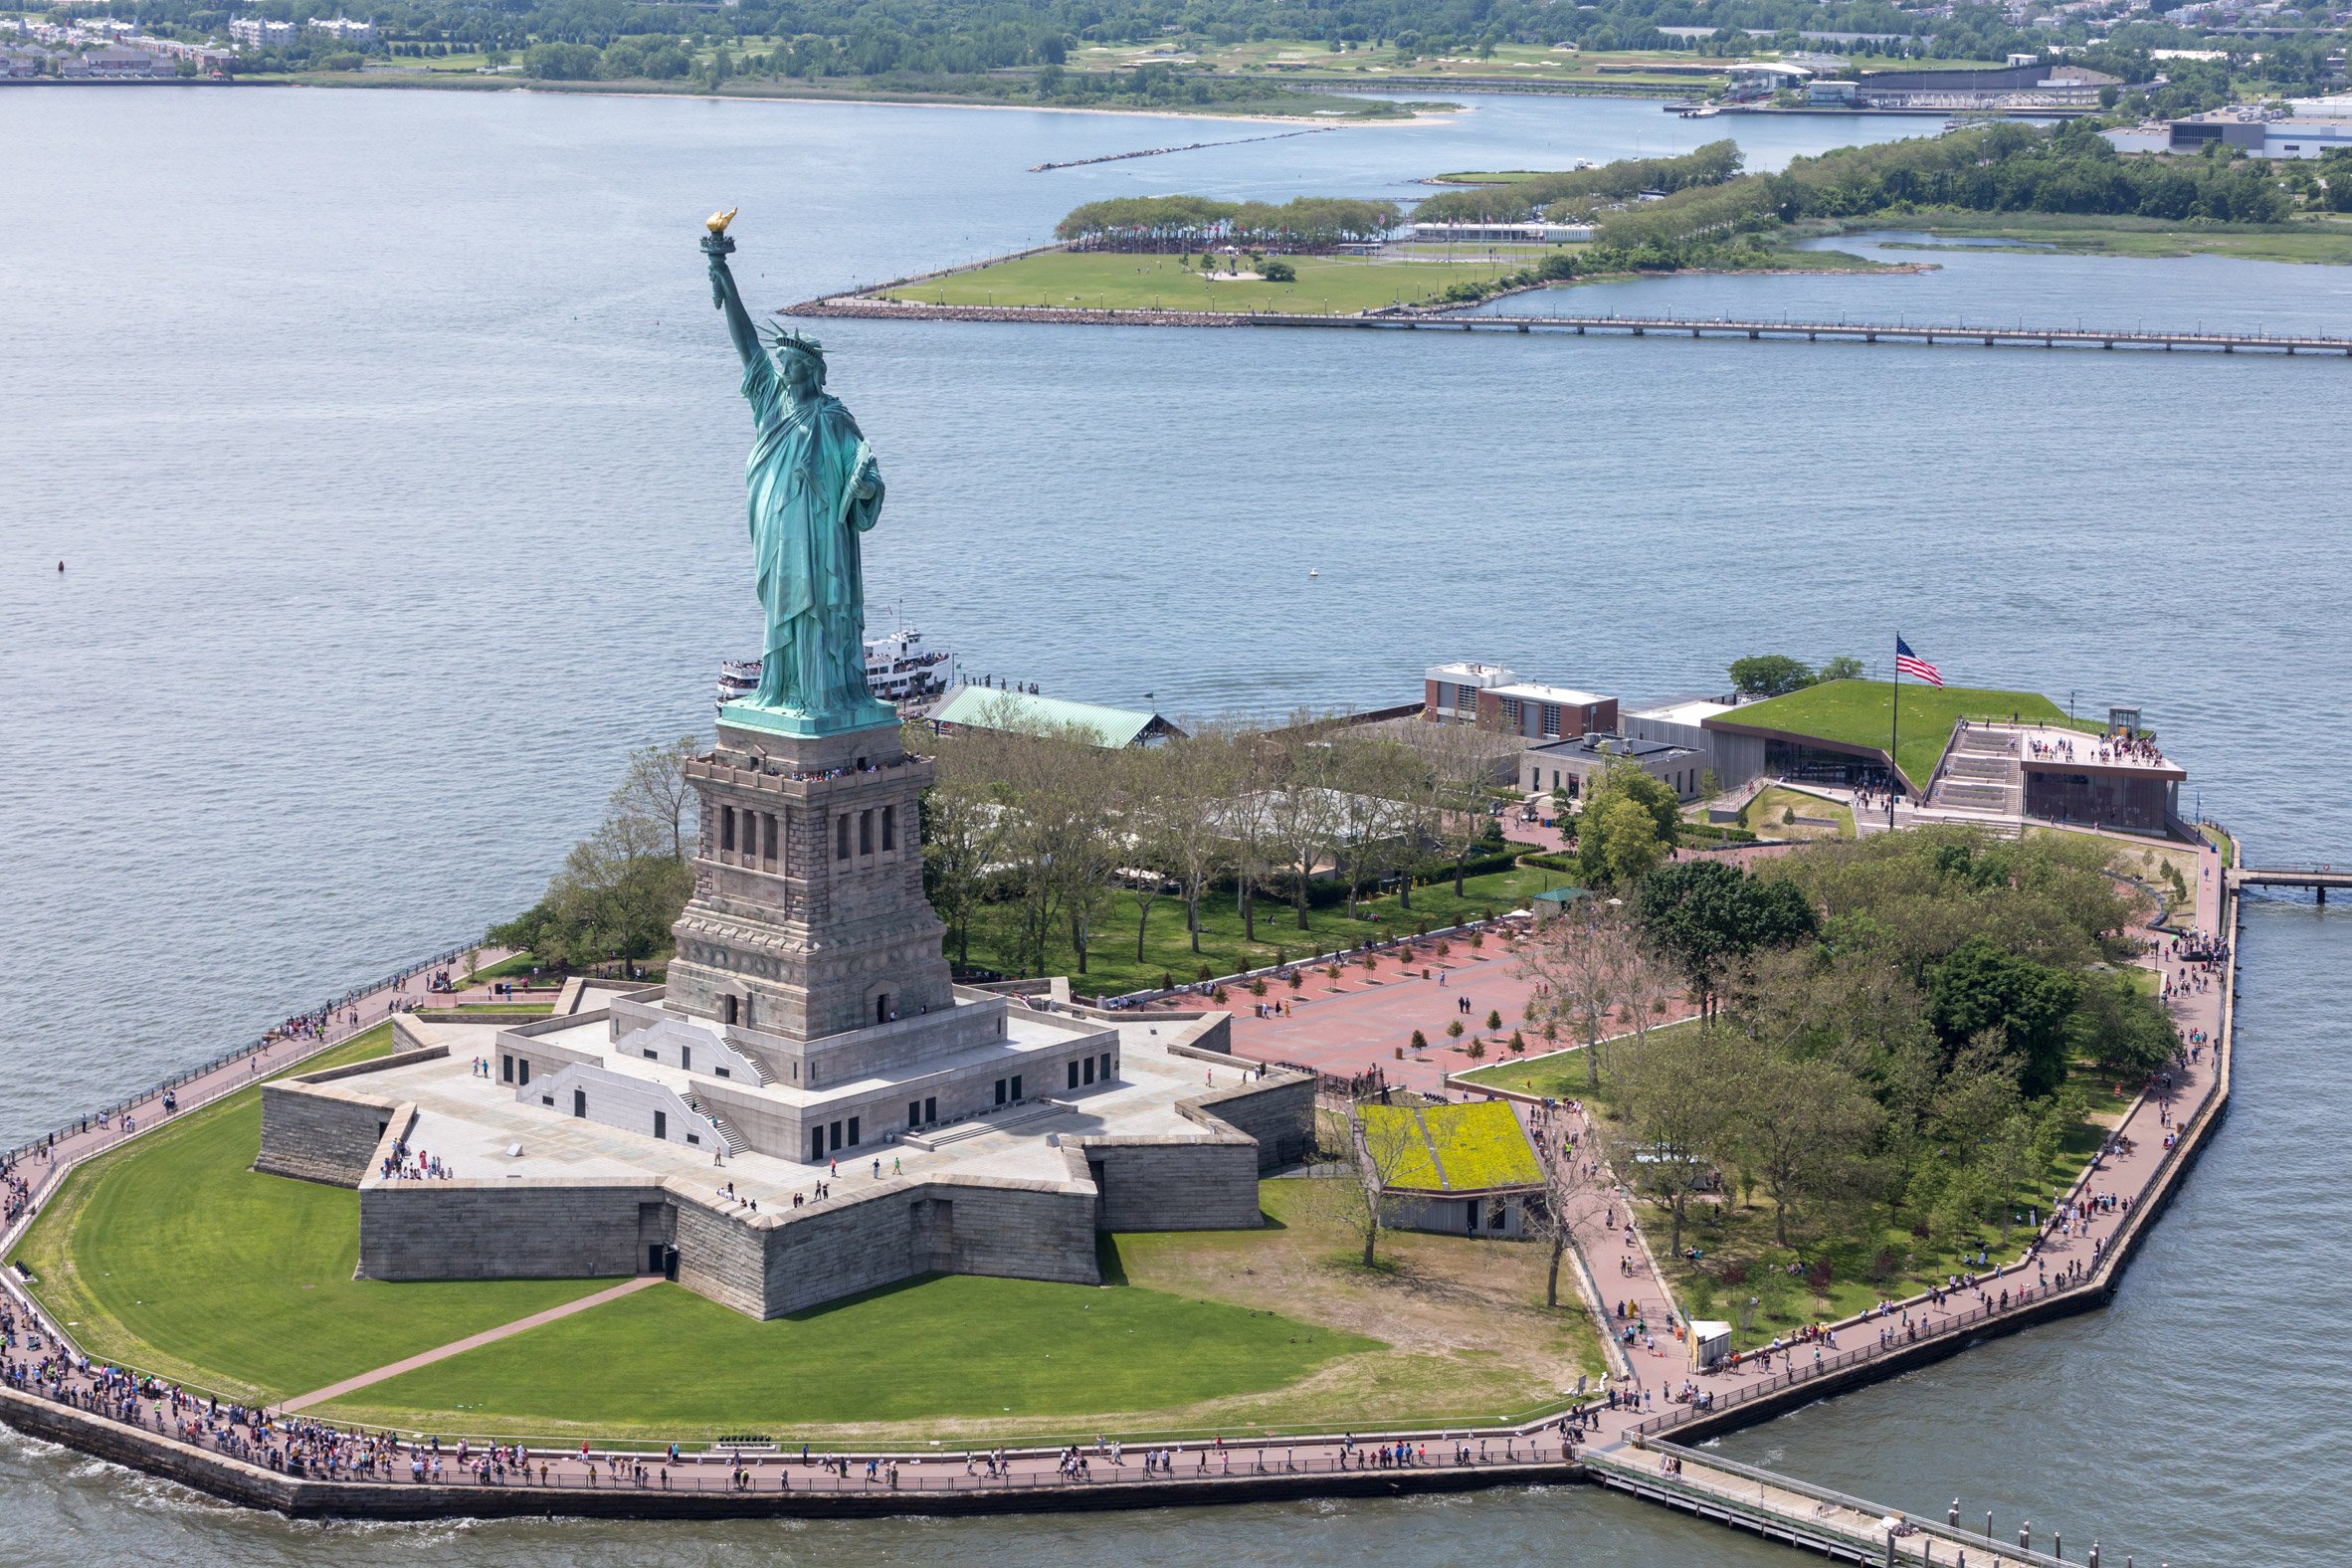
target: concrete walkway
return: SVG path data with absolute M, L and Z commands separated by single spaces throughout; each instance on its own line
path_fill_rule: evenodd
M 286 1413 L 295 1413 L 396 1376 L 629 1295 L 662 1281 L 660 1276 L 648 1274 L 461 1339 L 283 1402 L 279 1408 Z

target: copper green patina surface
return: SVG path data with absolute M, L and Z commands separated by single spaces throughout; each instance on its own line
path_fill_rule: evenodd
M 714 296 L 744 367 L 740 390 L 752 406 L 757 436 L 746 466 L 748 524 L 765 627 L 761 682 L 753 697 L 724 704 L 721 718 L 727 723 L 798 736 L 828 735 L 895 720 L 894 710 L 874 698 L 865 680 L 861 536 L 878 521 L 885 490 L 874 452 L 844 404 L 824 390 L 826 363 L 820 344 L 799 334 L 773 329 L 764 348 L 740 297 L 726 260 L 735 246 L 723 231 L 730 214 L 712 219 L 703 245 Z

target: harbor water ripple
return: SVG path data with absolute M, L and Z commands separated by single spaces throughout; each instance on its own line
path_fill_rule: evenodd
M 763 305 L 1034 244 L 1078 200 L 1133 193 L 1409 195 L 1439 169 L 1555 166 L 1739 136 L 1758 163 L 1919 125 L 1835 119 L 1679 122 L 1646 102 L 1484 98 L 1457 123 L 1382 126 L 1032 174 L 1031 165 L 1195 139 L 1198 124 L 1093 115 L 511 95 L 154 89 L 1 95 L 0 431 L 0 1144 L 33 1134 L 527 904 L 596 814 L 629 747 L 707 727 L 714 665 L 756 640 L 739 497 L 748 427 L 693 244 L 702 212 L 740 205 L 738 277 Z M 1727 659 L 1764 649 L 1881 660 L 1895 628 L 1957 681 L 2141 704 L 2203 801 L 2269 858 L 2352 859 L 2342 597 L 2352 548 L 2333 515 L 2352 366 L 2302 359 L 1461 335 L 1037 328 L 847 321 L 824 327 L 840 390 L 879 445 L 891 500 L 869 546 L 870 595 L 984 672 L 1066 695 L 1199 713 L 1406 699 L 1429 662 L 1470 656 L 1632 697 L 1718 688 Z M 1724 1441 L 1732 1454 L 1937 1515 L 1951 1496 L 2143 1562 L 2331 1564 L 2352 1531 L 2342 1426 L 2352 1361 L 2324 1288 L 2352 1264 L 2335 1200 L 2352 1029 L 2333 996 L 2345 917 L 2278 897 L 2250 910 L 2239 1104 L 2108 1310 L 2044 1328 Z M 356 1562 L 420 1547 L 455 1565 L 874 1560 L 1455 1564 L 1543 1557 L 1648 1565 L 1791 1561 L 1780 1550 L 1586 1489 L 1121 1516 L 869 1524 L 309 1526 L 240 1513 L 48 1447 L 0 1435 L 0 1561 Z M 1577 308 L 1885 313 L 2352 328 L 2338 269 L 1890 249 L 1939 272 L 1871 278 L 1677 278 L 1576 291 Z

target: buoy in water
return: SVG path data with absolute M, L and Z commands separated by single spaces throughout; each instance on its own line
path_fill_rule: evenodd
M 1315 568 L 1310 568 L 1308 575 L 1312 579 L 1319 577 L 1319 571 Z

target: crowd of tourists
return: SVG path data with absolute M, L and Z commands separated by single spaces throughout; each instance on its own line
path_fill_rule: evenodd
M 393 1180 L 426 1180 L 451 1179 L 455 1172 L 438 1156 L 433 1156 L 423 1149 L 411 1151 L 403 1138 L 394 1142 L 390 1150 L 379 1162 L 378 1172 L 383 1178 Z

